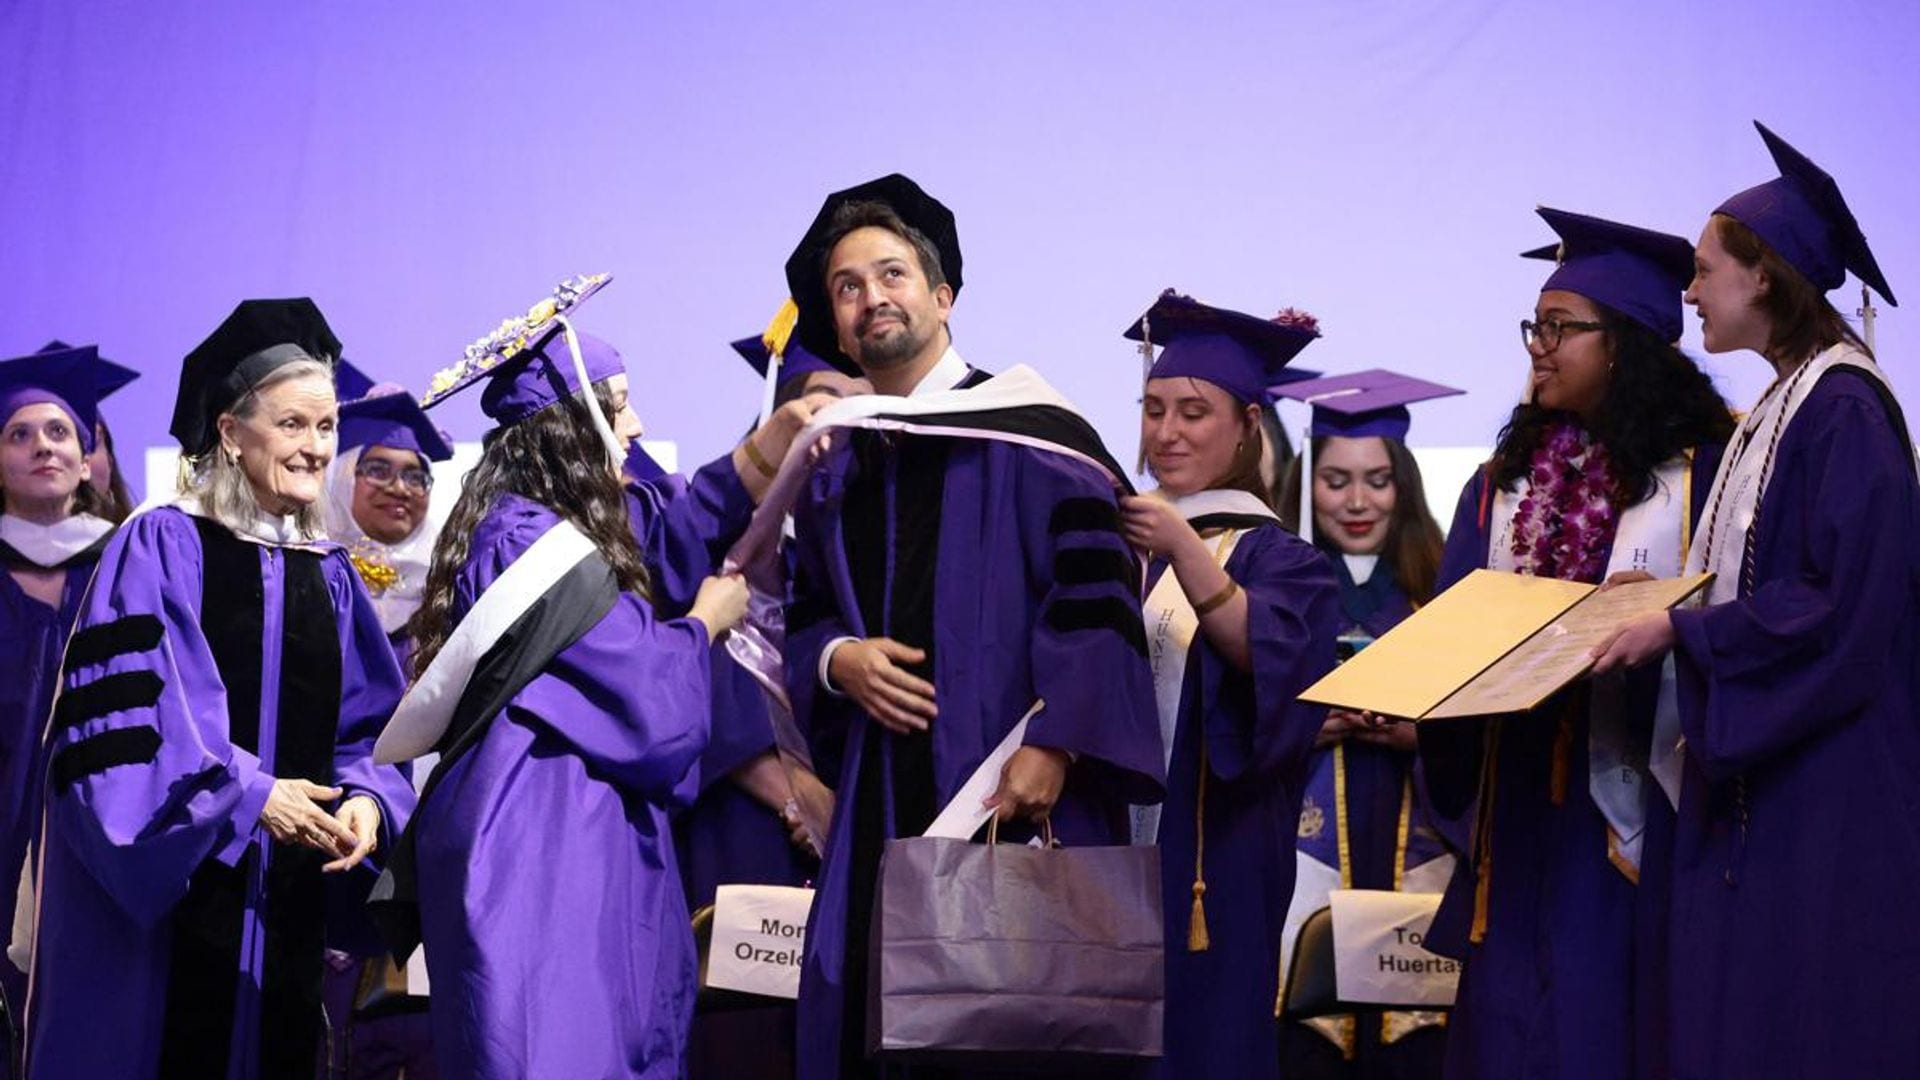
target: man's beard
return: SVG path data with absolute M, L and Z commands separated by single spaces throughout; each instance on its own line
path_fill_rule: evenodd
M 900 331 L 882 338 L 870 338 L 865 335 L 866 326 L 861 326 L 858 341 L 859 354 L 856 358 L 862 368 L 869 371 L 886 370 L 903 365 L 918 355 L 927 343 L 928 336 L 917 331 L 916 325 L 905 312 L 897 310 L 891 313 L 900 321 Z

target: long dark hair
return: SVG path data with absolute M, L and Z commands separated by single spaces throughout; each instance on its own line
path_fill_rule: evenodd
M 1421 471 L 1412 452 L 1398 439 L 1382 438 L 1389 460 L 1396 491 L 1395 505 L 1380 557 L 1391 572 L 1394 580 L 1414 604 L 1423 605 L 1433 597 L 1444 548 L 1444 536 L 1428 505 Z M 1277 511 L 1284 526 L 1298 535 L 1301 486 L 1302 458 L 1294 458 L 1285 474 Z M 1330 538 L 1316 531 L 1315 545 L 1335 557 L 1341 554 Z M 1317 461 L 1325 448 L 1327 437 L 1315 437 L 1312 446 Z
M 97 420 L 96 435 L 104 447 L 111 466 L 112 474 L 108 492 L 100 493 L 99 508 L 93 511 L 96 515 L 117 524 L 123 523 L 135 506 L 114 446 L 114 440 L 110 429 L 103 417 Z
M 1736 428 L 1730 410 L 1705 373 L 1683 352 L 1648 328 L 1602 304 L 1595 303 L 1613 364 L 1604 400 L 1584 427 L 1606 448 L 1615 469 L 1615 506 L 1622 508 L 1640 503 L 1652 493 L 1654 470 L 1686 449 L 1705 444 L 1724 443 Z M 1500 433 L 1490 466 L 1494 484 L 1510 491 L 1529 470 L 1533 454 L 1551 424 L 1572 414 L 1528 403 L 1517 404 Z
M 484 437 L 481 461 L 465 476 L 462 490 L 436 542 L 421 604 L 406 628 L 417 644 L 411 665 L 414 678 L 425 671 L 452 632 L 456 577 L 469 561 L 472 534 L 503 493 L 518 494 L 557 513 L 588 537 L 609 564 L 621 589 L 650 599 L 650 577 L 632 532 L 620 479 L 610 466 L 582 397 L 567 397 L 511 425 L 495 428 Z M 591 387 L 606 415 L 616 412 L 605 381 Z
M 1797 363 L 1843 341 L 1871 357 L 1871 352 L 1826 295 L 1747 226 L 1732 217 L 1717 213 L 1709 220 L 1727 254 L 1743 266 L 1759 269 L 1766 277 L 1767 287 L 1753 304 L 1771 320 L 1770 338 L 1766 352 L 1770 359 Z

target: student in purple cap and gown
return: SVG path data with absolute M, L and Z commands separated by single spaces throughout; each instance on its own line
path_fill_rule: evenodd
M 418 607 L 438 530 L 429 518 L 434 463 L 451 460 L 454 451 L 411 395 L 397 385 L 385 384 L 340 405 L 339 450 L 329 470 L 322 518 L 329 538 L 345 548 L 370 597 L 397 662 L 404 671 L 413 647 L 405 626 Z M 436 1077 L 426 997 L 408 993 L 404 973 L 393 964 L 376 936 L 343 933 L 330 944 L 326 985 L 332 1075 L 367 1080 L 405 1075 L 412 1080 L 431 1080 Z M 414 780 L 423 781 L 426 773 L 414 769 Z
M 778 755 L 767 697 L 756 681 L 719 646 L 713 660 L 712 736 L 700 763 L 700 790 L 694 804 L 674 818 L 675 840 L 690 907 L 696 911 L 713 903 L 717 887 L 724 884 L 806 885 L 817 870 L 820 860 L 800 809 L 802 799 L 812 800 L 818 821 L 830 818 L 832 794 L 802 763 Z M 689 1053 L 689 1076 L 694 1080 L 710 1077 L 790 1077 L 794 1074 L 795 1008 L 791 1002 L 769 1002 L 758 1007 L 741 1004 L 695 1015 Z M 872 389 L 866 381 L 845 375 L 790 339 L 793 311 L 789 301 L 766 334 L 733 341 L 731 346 L 771 387 L 768 410 L 802 399 L 814 410 Z
M 10 936 L 30 839 L 37 830 L 45 759 L 41 738 L 54 695 L 61 656 L 97 560 L 114 526 L 97 515 L 102 500 L 89 486 L 88 456 L 94 446 L 96 353 L 89 347 L 49 351 L 0 362 L 0 559 L 0 655 L 6 656 L 12 673 L 0 683 L 0 937 Z M 27 983 L 23 964 L 0 963 L 0 1006 L 16 1025 L 24 1008 Z M 0 1025 L 0 1060 L 13 1061 L 11 1026 Z
M 1772 364 L 1777 377 L 1741 423 L 1713 485 L 1686 570 L 1716 573 L 1703 607 L 1652 615 L 1629 625 L 1600 658 L 1604 668 L 1648 662 L 1670 649 L 1672 683 L 1653 735 L 1654 773 L 1679 806 L 1673 841 L 1671 920 L 1671 1075 L 1677 1079 L 1911 1075 L 1920 1059 L 1920 1028 L 1909 1015 L 1920 996 L 1920 946 L 1904 927 L 1920 903 L 1920 660 L 1915 613 L 1920 591 L 1920 502 L 1910 430 L 1871 350 L 1824 295 L 1853 275 L 1892 305 L 1894 298 L 1834 180 L 1793 147 L 1759 127 L 1782 176 L 1732 196 L 1713 213 L 1702 233 L 1686 300 L 1696 306 L 1709 352 L 1752 350 Z
M 970 367 L 954 349 L 946 323 L 962 274 L 953 214 L 905 177 L 894 175 L 831 195 L 786 266 L 804 347 L 902 400 L 903 416 L 935 402 L 948 436 L 856 429 L 821 457 L 795 510 L 796 544 L 785 665 L 788 692 L 818 761 L 839 761 L 835 809 L 805 947 L 799 1008 L 801 1078 L 858 1077 L 901 1072 L 867 1059 L 867 951 L 880 855 L 888 838 L 918 835 L 1041 698 L 988 803 L 1003 819 L 1050 820 L 1056 838 L 1068 845 L 1125 843 L 1128 805 L 1159 799 L 1163 767 L 1137 592 L 1137 568 L 1120 532 L 1115 490 L 1125 477 L 1085 421 L 1064 407 L 971 411 L 967 402 L 996 400 L 988 374 Z M 993 437 L 1020 422 L 1045 448 Z M 1032 833 L 1022 824 L 1001 834 L 1024 842 Z
M 1411 419 L 1407 406 L 1460 391 L 1385 371 L 1376 370 L 1273 387 L 1278 395 L 1312 404 L 1304 454 L 1287 476 L 1280 516 L 1329 556 L 1339 584 L 1343 617 L 1338 650 L 1343 660 L 1384 634 L 1433 597 L 1444 539 L 1427 506 L 1420 470 L 1405 442 Z M 1298 826 L 1298 877 L 1288 915 L 1282 971 L 1286 971 L 1300 927 L 1338 887 L 1439 894 L 1452 874 L 1456 855 L 1442 838 L 1416 757 L 1414 726 L 1336 708 L 1319 732 Z M 1283 1032 L 1283 1076 L 1306 1078 L 1438 1078 L 1442 1068 L 1445 1014 L 1437 1011 L 1375 1010 L 1369 1013 L 1313 1018 Z M 1302 492 L 1302 465 L 1311 469 L 1312 485 Z
M 670 619 L 663 582 L 692 568 L 686 561 L 663 571 L 662 530 L 683 520 L 636 522 L 621 485 L 620 464 L 640 430 L 621 357 L 609 344 L 574 331 L 565 317 L 608 280 L 602 276 L 566 282 L 557 296 L 469 349 L 466 361 L 436 377 L 429 405 L 482 381 L 481 409 L 496 423 L 440 535 L 414 632 L 416 681 L 382 738 L 379 757 L 401 761 L 436 748 L 442 756 L 422 795 L 420 810 L 375 898 L 398 952 L 410 953 L 417 929 L 430 975 L 434 1046 L 442 1075 L 463 1077 L 680 1076 L 695 987 L 693 943 L 670 836 L 668 809 L 690 800 L 709 730 L 710 642 L 740 620 L 747 594 L 737 578 L 706 577 Z M 709 482 L 731 518 L 683 519 L 716 534 L 741 527 L 764 482 L 738 449 L 700 473 L 676 502 L 694 499 Z M 794 408 L 750 437 L 758 454 L 780 457 L 806 415 Z M 676 538 L 682 553 L 726 544 L 719 536 Z
M 1450 1077 L 1611 1078 L 1635 1076 L 1645 1052 L 1642 1003 L 1659 982 L 1635 957 L 1659 921 L 1645 912 L 1657 889 L 1639 891 L 1646 843 L 1660 804 L 1647 779 L 1645 753 L 1658 679 L 1579 682 L 1530 713 L 1417 726 L 1422 762 L 1434 802 L 1454 840 L 1471 855 L 1459 862 L 1426 941 L 1429 950 L 1465 961 L 1456 1004 L 1449 1021 L 1445 1074 Z M 1594 583 L 1633 569 L 1673 575 L 1681 566 L 1732 419 L 1706 375 L 1673 344 L 1681 334 L 1680 294 L 1692 264 L 1691 245 L 1681 238 L 1542 207 L 1561 244 L 1528 254 L 1559 259 L 1521 329 L 1531 363 L 1530 398 L 1516 406 L 1487 465 L 1465 486 L 1449 533 L 1438 585 L 1443 590 L 1478 568 Z
M 325 876 L 352 870 L 404 825 L 414 792 L 398 770 L 373 764 L 372 746 L 403 685 L 377 618 L 343 549 L 324 541 L 318 520 L 325 468 L 335 451 L 336 409 L 331 368 L 340 346 L 311 300 L 246 300 L 184 360 L 171 429 L 187 462 L 179 498 L 130 518 L 108 544 L 66 650 L 60 695 L 48 728 L 45 818 L 26 1067 L 30 1077 L 268 1077 L 312 1075 L 322 1038 L 321 969 L 328 917 Z
M 1260 413 L 1266 409 L 1266 387 L 1289 360 L 1319 335 L 1309 316 L 1268 320 L 1208 306 L 1168 290 L 1127 332 L 1128 338 L 1165 345 L 1146 378 L 1140 431 L 1147 466 L 1160 485 L 1155 492 L 1121 499 L 1122 534 L 1149 558 L 1143 615 L 1167 767 L 1166 803 L 1133 810 L 1134 842 L 1159 845 L 1165 923 L 1166 1003 L 1162 1077 L 1279 1077 L 1280 1058 L 1274 1014 L 1284 918 L 1294 886 L 1294 833 L 1312 745 L 1326 711 L 1296 698 L 1334 666 L 1339 594 L 1330 567 L 1321 553 L 1282 527 L 1260 478 Z
M 103 413 L 96 413 L 93 446 L 87 456 L 90 475 L 88 483 L 100 497 L 100 505 L 94 512 L 97 516 L 118 525 L 134 510 L 135 503 L 114 451 L 113 437 Z M 96 359 L 95 402 L 101 402 L 140 377 L 139 372 L 103 357 Z M 55 339 L 41 348 L 40 353 L 63 352 L 73 347 Z

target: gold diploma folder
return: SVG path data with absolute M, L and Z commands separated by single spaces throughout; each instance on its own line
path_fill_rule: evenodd
M 1301 701 L 1416 720 L 1465 717 L 1531 710 L 1561 688 L 1584 675 L 1592 665 L 1591 650 L 1625 622 L 1641 614 L 1673 608 L 1703 588 L 1713 574 L 1638 582 L 1601 591 L 1594 585 L 1482 569 L 1473 572 L 1301 694 Z

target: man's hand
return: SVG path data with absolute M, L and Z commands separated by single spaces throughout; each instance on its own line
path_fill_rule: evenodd
M 827 672 L 832 685 L 849 696 L 886 729 L 901 735 L 922 732 L 937 715 L 934 685 L 904 669 L 901 665 L 925 662 L 926 652 L 887 638 L 871 638 L 843 643 L 833 651 Z
M 1002 823 L 1017 817 L 1038 823 L 1047 818 L 1063 790 L 1070 756 L 1064 751 L 1048 747 L 1022 746 L 1013 753 L 1003 770 L 998 789 L 982 803 L 984 807 L 996 810 L 996 816 Z

